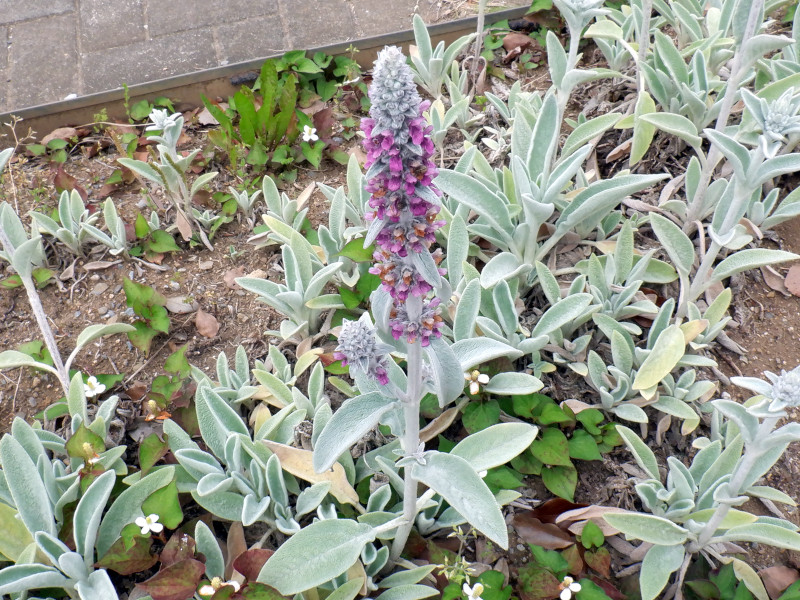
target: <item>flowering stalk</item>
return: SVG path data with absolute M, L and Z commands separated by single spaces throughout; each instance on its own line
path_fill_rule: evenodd
M 375 242 L 374 265 L 369 271 L 381 278 L 382 286 L 375 294 L 388 294 L 391 300 L 386 323 L 377 323 L 378 327 L 406 346 L 407 368 L 407 385 L 405 390 L 394 388 L 387 375 L 389 346 L 376 341 L 367 316 L 355 323 L 346 323 L 341 332 L 336 356 L 351 366 L 355 373 L 366 374 L 382 385 L 385 394 L 399 399 L 403 404 L 405 428 L 401 442 L 405 457 L 420 457 L 419 426 L 419 408 L 425 378 L 422 349 L 441 336 L 442 319 L 435 291 L 442 284 L 441 251 L 429 252 L 437 231 L 445 222 L 438 220 L 440 192 L 431 184 L 437 172 L 432 159 L 434 145 L 430 137 L 431 128 L 421 115 L 427 104 L 422 103 L 404 56 L 397 47 L 388 47 L 379 53 L 369 94 L 372 105 L 370 116 L 362 121 L 367 153 L 367 191 L 372 195 L 366 217 L 370 224 L 365 241 L 365 247 Z M 392 559 L 399 558 L 417 514 L 417 481 L 404 468 L 404 519 L 393 542 Z

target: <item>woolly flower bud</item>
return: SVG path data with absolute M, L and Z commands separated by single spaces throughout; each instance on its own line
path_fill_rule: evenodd
M 772 390 L 771 394 L 772 404 L 769 409 L 781 409 L 788 406 L 800 406 L 800 366 L 788 372 L 782 370 L 780 375 L 768 372 L 764 373 L 772 382 Z
M 377 341 L 374 328 L 369 321 L 369 313 L 365 313 L 358 321 L 344 321 L 338 340 L 339 343 L 334 352 L 334 358 L 341 361 L 344 366 L 350 365 L 352 369 L 356 369 L 373 376 L 383 385 L 388 384 L 387 361 L 387 355 L 391 348 L 387 345 Z
M 387 130 L 393 133 L 405 129 L 404 136 L 408 135 L 405 123 L 406 119 L 417 117 L 421 100 L 414 82 L 412 72 L 399 48 L 393 46 L 387 47 L 378 54 L 373 73 L 373 83 L 369 91 L 369 96 L 371 103 L 370 115 L 374 121 L 375 133 Z M 403 144 L 406 139 L 397 140 Z
M 787 142 L 787 136 L 800 133 L 800 96 L 797 96 L 794 88 L 790 88 L 774 101 L 770 102 L 753 94 L 746 89 L 742 90 L 742 97 L 749 111 L 763 133 L 759 139 L 759 143 L 766 158 L 773 158 L 778 152 L 782 144 Z

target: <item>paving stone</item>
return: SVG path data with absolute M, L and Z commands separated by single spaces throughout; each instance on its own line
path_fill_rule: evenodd
M 418 0 L 371 0 L 367 2 L 353 2 L 355 19 L 359 29 L 359 33 L 365 36 L 370 36 L 410 29 L 415 8 L 419 4 Z
M 12 42 L 8 51 L 8 70 L 9 78 L 12 83 L 6 108 L 12 109 L 41 104 L 61 99 L 71 93 L 79 93 L 77 40 L 75 33 L 77 26 L 75 15 L 67 14 L 22 22 L 10 26 L 9 36 Z
M 83 57 L 84 93 L 90 93 L 119 88 L 124 83 L 130 85 L 159 79 L 179 74 L 187 73 L 216 66 L 212 28 L 205 28 L 159 37 L 154 39 L 88 53 Z
M 80 9 L 81 46 L 83 52 L 112 48 L 119 46 L 146 39 L 146 30 L 144 26 L 144 9 L 142 0 L 126 0 L 122 3 L 118 0 L 80 0 Z
M 229 64 L 268 56 L 288 50 L 288 44 L 284 38 L 281 20 L 277 13 L 269 16 L 247 19 L 249 20 L 222 25 L 217 28 L 218 52 L 218 57 L 220 64 Z
M 0 25 L 12 23 L 71 12 L 75 9 L 73 0 L 0 0 Z
M 170 33 L 198 28 L 272 14 L 277 14 L 275 0 L 194 0 L 190 3 L 178 2 L 166 2 L 162 0 L 148 0 L 146 12 L 148 25 L 150 33 L 154 37 Z
M 290 42 L 292 49 L 304 49 L 356 39 L 358 35 L 356 31 L 356 25 L 349 7 L 350 3 L 345 0 L 316 0 L 312 2 L 302 2 L 283 0 L 277 0 L 285 6 L 284 13 L 289 16 L 291 24 L 289 28 Z

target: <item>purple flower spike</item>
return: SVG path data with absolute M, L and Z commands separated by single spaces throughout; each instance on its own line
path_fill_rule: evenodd
M 403 337 L 410 343 L 420 342 L 424 346 L 428 345 L 431 337 L 439 337 L 442 322 L 437 300 L 428 298 L 439 282 L 427 279 L 418 269 L 420 264 L 429 263 L 429 258 L 422 259 L 418 256 L 429 252 L 436 239 L 435 234 L 445 223 L 437 217 L 441 208 L 438 199 L 441 193 L 431 184 L 438 172 L 432 160 L 434 146 L 430 136 L 432 129 L 421 113 L 430 104 L 421 100 L 405 58 L 397 47 L 388 47 L 379 53 L 373 73 L 373 82 L 369 94 L 372 104 L 369 118 L 362 120 L 368 169 L 366 190 L 370 193 L 368 221 L 379 221 L 381 226 L 375 237 L 374 265 L 369 271 L 381 278 L 383 288 L 393 299 L 394 305 L 390 327 L 395 339 Z M 410 298 L 422 298 L 422 311 L 419 318 L 409 319 L 404 304 Z M 442 256 L 438 249 L 432 256 L 438 268 Z M 437 269 L 440 276 L 444 274 L 444 269 Z

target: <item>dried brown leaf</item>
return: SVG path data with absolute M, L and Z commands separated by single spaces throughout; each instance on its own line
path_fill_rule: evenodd
M 620 159 L 630 154 L 631 149 L 632 145 L 632 139 L 628 139 L 620 144 L 610 152 L 608 154 L 605 161 L 607 165 L 608 164 Z
M 785 284 L 788 291 L 796 296 L 800 296 L 800 264 L 794 264 L 789 270 L 785 279 Z
M 425 443 L 435 438 L 441 433 L 448 429 L 460 412 L 460 408 L 456 407 L 452 407 L 444 412 L 433 420 L 420 431 L 420 441 Z
M 227 547 L 225 571 L 225 579 L 228 580 L 233 576 L 234 564 L 235 560 L 248 549 L 242 524 L 241 522 L 233 522 L 229 529 L 227 539 Z
M 241 266 L 227 270 L 223 276 L 223 280 L 227 287 L 234 290 L 243 289 L 235 281 L 236 278 L 244 277 L 244 267 Z
M 515 515 L 512 522 L 512 526 L 520 537 L 526 542 L 540 546 L 550 550 L 562 549 L 574 544 L 574 537 L 564 531 L 554 524 L 549 523 L 545 523 L 527 513 L 520 513 Z
M 792 295 L 787 289 L 784 278 L 780 273 L 770 265 L 761 266 L 760 270 L 763 278 L 767 286 L 787 297 Z
M 181 296 L 174 296 L 166 298 L 166 302 L 165 306 L 170 313 L 177 314 L 187 314 L 197 310 L 199 306 L 196 302 L 190 302 L 187 296 L 179 295 Z
M 777 565 L 757 571 L 771 599 L 774 600 L 781 596 L 784 590 L 800 578 L 798 571 L 789 567 L 782 565 Z
M 312 463 L 313 455 L 311 451 L 296 448 L 268 440 L 262 441 L 271 451 L 277 455 L 283 469 L 293 475 L 313 484 L 318 482 L 327 481 L 332 483 L 330 493 L 340 502 L 358 505 L 359 501 L 358 494 L 348 481 L 344 469 L 341 464 L 335 462 L 332 469 L 323 473 L 316 473 Z
M 195 323 L 198 333 L 208 338 L 213 338 L 217 336 L 220 326 L 216 318 L 211 314 L 199 309 L 195 319 Z
M 41 145 L 47 145 L 51 141 L 56 139 L 69 141 L 73 138 L 78 137 L 78 130 L 72 127 L 62 127 L 53 130 L 41 140 Z
M 189 241 L 192 237 L 192 228 L 190 223 L 187 218 L 182 212 L 178 212 L 176 216 L 176 225 L 184 241 Z
M 114 261 L 94 261 L 87 263 L 83 265 L 83 269 L 87 271 L 91 271 L 104 270 L 121 263 L 121 260 Z

